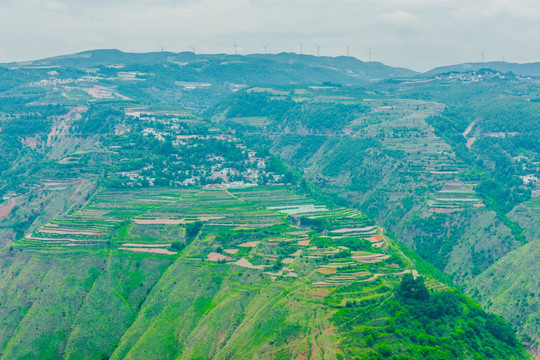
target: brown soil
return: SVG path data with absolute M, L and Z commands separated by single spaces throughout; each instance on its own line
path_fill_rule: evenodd
M 258 241 L 250 241 L 252 242 L 248 242 L 238 245 L 241 247 L 247 248 L 248 247 L 253 247 L 257 246 L 260 242 Z
M 369 240 L 374 242 L 378 242 L 383 240 L 382 236 L 378 234 L 375 234 L 371 236 Z
M 207 257 L 211 261 L 215 261 L 213 262 L 221 261 L 225 260 L 228 261 L 232 260 L 232 258 L 228 256 L 215 252 L 210 252 Z
M 343 233 L 352 232 L 356 232 L 361 231 L 359 232 L 370 231 L 376 228 L 373 226 L 367 226 L 369 227 L 355 228 L 344 228 L 330 231 L 333 233 Z
M 234 255 L 240 250 L 238 249 L 225 249 L 224 252 L 228 254 Z
M 143 248 L 135 247 L 131 248 L 127 247 L 120 247 L 119 250 L 124 250 L 138 252 L 152 253 L 159 254 L 172 255 L 177 254 L 176 252 L 172 252 L 168 250 L 160 248 Z
M 241 267 L 253 269 L 257 269 L 261 270 L 265 268 L 267 266 L 263 265 L 254 265 L 244 258 L 241 258 L 241 259 L 233 263 L 234 264 Z
M 69 229 L 64 229 L 60 228 L 58 229 L 41 229 L 38 231 L 42 233 L 57 234 L 78 235 L 79 235 L 102 236 L 107 234 L 103 232 L 96 232 L 83 230 Z
M 320 268 L 315 271 L 317 271 L 322 274 L 328 275 L 337 273 L 337 271 L 336 269 L 328 268 Z

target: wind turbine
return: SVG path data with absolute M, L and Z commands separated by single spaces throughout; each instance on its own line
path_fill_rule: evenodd
M 233 44 L 234 50 L 234 54 L 237 55 L 237 49 L 238 43 L 237 45 L 236 41 L 233 41 L 234 46 Z
M 267 54 L 267 45 L 265 45 L 267 44 L 263 45 L 264 50 L 264 54 Z
M 370 48 L 369 51 L 369 62 L 372 62 L 372 52 Z
M 484 63 L 484 50 L 483 50 L 479 52 L 481 55 L 481 62 Z
M 316 45 L 317 51 L 317 55 L 319 58 L 320 54 L 320 47 L 317 43 Z
M 161 52 L 165 52 L 164 51 L 165 46 L 163 46 L 160 44 L 157 45 L 161 48 Z
M 191 48 L 193 53 L 195 54 L 196 52 L 196 44 L 194 44 Z
M 346 49 L 346 53 L 348 58 L 350 56 L 349 53 L 350 48 L 347 44 Z
M 300 42 L 299 44 L 300 46 L 300 55 L 304 54 L 303 53 L 303 43 Z

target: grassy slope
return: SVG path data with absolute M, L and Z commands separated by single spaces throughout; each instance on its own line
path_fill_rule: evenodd
M 33 359 L 37 358 L 100 359 L 109 356 L 113 359 L 232 359 L 288 359 L 293 358 L 336 359 L 360 357 L 378 359 L 389 351 L 404 357 L 454 356 L 473 358 L 471 343 L 479 351 L 493 354 L 493 358 L 518 359 L 527 358 L 521 349 L 498 340 L 485 329 L 485 315 L 470 302 L 459 300 L 459 313 L 436 320 L 439 326 L 430 330 L 434 320 L 416 316 L 409 306 L 396 301 L 392 289 L 397 283 L 396 279 L 380 279 L 374 282 L 357 283 L 341 287 L 327 298 L 311 294 L 305 278 L 271 281 L 256 270 L 248 270 L 225 264 L 212 264 L 178 258 L 172 265 L 169 259 L 159 256 L 142 256 L 104 252 L 93 254 L 89 252 L 33 254 L 16 251 L 2 254 L 2 265 L 5 274 L 0 289 L 2 305 L 2 359 Z M 454 341 L 460 344 L 454 352 L 438 350 L 437 339 L 442 339 L 447 348 L 452 348 Z M 469 340 L 461 336 L 472 331 L 476 332 Z M 354 306 L 343 306 L 353 298 Z
M 113 349 L 123 333 L 133 320 L 146 294 L 153 286 L 170 261 L 164 258 L 129 256 L 118 256 L 114 254 L 89 252 L 85 251 L 59 254 L 21 253 L 17 250 L 4 252 L 0 260 L 3 273 L 7 275 L 2 277 L 0 285 L 2 320 L 2 336 L 0 340 L 2 359 L 25 358 L 31 359 L 64 357 L 70 359 L 99 358 Z
M 418 101 L 412 106 L 389 100 L 381 106 L 375 101 L 371 101 L 372 110 L 361 119 L 353 121 L 349 127 L 354 131 L 361 129 L 358 138 L 351 139 L 337 131 L 335 137 L 326 133 L 315 136 L 303 129 L 297 132 L 293 126 L 287 128 L 281 133 L 276 131 L 270 136 L 246 125 L 244 131 L 255 139 L 262 138 L 273 152 L 302 172 L 306 179 L 319 185 L 325 190 L 348 199 L 414 249 L 440 269 L 450 274 L 455 282 L 466 284 L 507 253 L 521 245 L 515 238 L 506 224 L 496 217 L 496 213 L 487 207 L 475 208 L 469 205 L 461 212 L 434 216 L 427 211 L 435 199 L 446 196 L 440 191 L 444 182 L 460 181 L 460 173 L 466 172 L 466 164 L 455 159 L 455 154 L 444 140 L 435 136 L 434 129 L 426 125 L 425 118 L 437 108 L 432 103 Z M 537 214 L 538 205 L 532 200 L 513 210 L 508 216 L 523 227 L 528 239 L 535 239 L 538 233 Z M 390 130 L 408 122 L 422 130 L 419 138 L 414 135 L 394 138 Z M 375 137 L 380 147 L 363 148 L 362 137 L 371 134 L 379 135 L 384 132 L 390 133 L 383 137 Z M 431 169 L 438 170 L 459 170 L 457 175 L 442 174 L 430 176 L 421 172 Z M 394 149 L 403 150 L 402 156 L 383 150 Z M 520 307 L 514 306 L 514 311 L 508 319 L 513 319 L 519 312 Z M 277 127 L 282 121 L 288 124 L 287 116 L 277 121 Z M 442 150 L 446 155 L 429 156 Z M 518 299 L 508 298 L 513 305 Z M 463 197 L 458 191 L 453 197 Z
M 531 348 L 537 348 L 540 342 L 538 335 L 540 331 L 540 284 L 538 278 L 540 271 L 540 239 L 529 243 L 509 253 L 475 279 L 467 288 L 467 293 L 480 300 L 481 304 L 489 311 L 503 316 L 518 329 L 518 335 L 526 340 L 526 344 Z

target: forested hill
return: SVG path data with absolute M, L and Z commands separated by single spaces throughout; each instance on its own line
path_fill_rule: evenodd
M 364 62 L 352 57 L 332 57 L 305 55 L 300 55 L 292 53 L 241 55 L 213 54 L 196 54 L 192 52 L 173 53 L 168 51 L 145 53 L 126 53 L 119 50 L 96 50 L 32 61 L 6 64 L 3 66 L 14 67 L 22 67 L 65 66 L 80 69 L 85 69 L 102 66 L 112 66 L 121 67 L 133 65 L 148 65 L 167 64 L 173 67 L 182 67 L 187 74 L 197 72 L 197 79 L 183 79 L 188 81 L 199 80 L 209 81 L 218 80 L 243 84 L 254 84 L 258 83 L 271 84 L 317 83 L 325 81 L 351 85 L 365 84 L 371 81 L 403 76 L 414 76 L 416 72 L 403 68 L 391 67 L 378 62 Z
M 532 76 L 540 76 L 540 62 L 532 63 L 512 63 L 501 61 L 493 61 L 491 62 L 482 62 L 468 63 L 444 66 L 435 68 L 425 73 L 427 75 L 441 74 L 451 72 L 458 72 L 478 71 L 482 69 L 490 69 L 503 72 L 511 72 L 517 75 Z

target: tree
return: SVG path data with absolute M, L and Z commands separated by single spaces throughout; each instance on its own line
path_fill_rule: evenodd
M 403 277 L 401 282 L 397 290 L 397 295 L 405 299 L 410 299 L 423 301 L 429 299 L 429 293 L 426 287 L 424 282 L 424 278 L 420 276 L 415 279 L 411 273 L 406 273 Z

